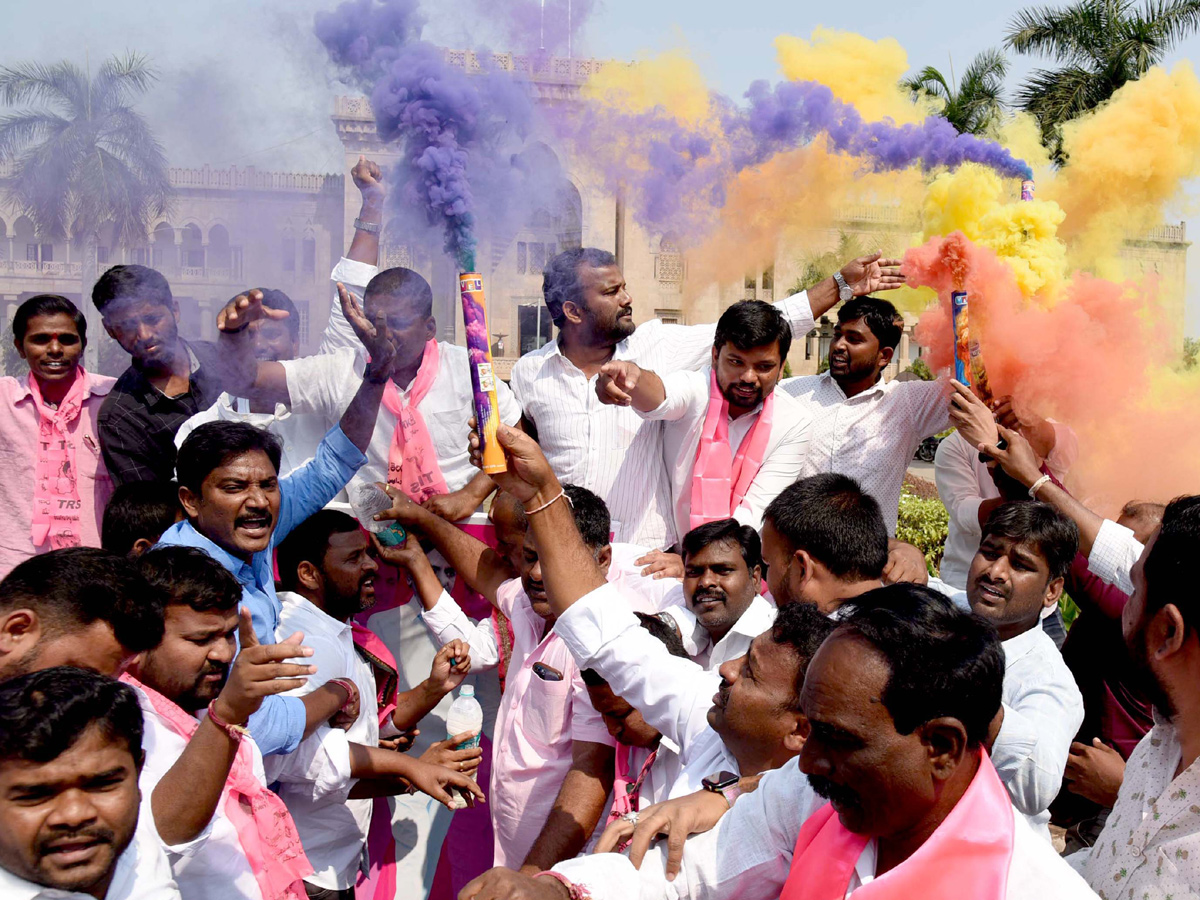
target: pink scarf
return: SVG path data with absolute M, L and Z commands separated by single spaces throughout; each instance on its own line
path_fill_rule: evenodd
M 87 387 L 86 373 L 81 365 L 76 371 L 74 380 L 66 396 L 56 410 L 48 406 L 42 396 L 39 383 L 33 373 L 29 374 L 29 385 L 39 419 L 39 450 L 35 466 L 34 497 L 31 533 L 32 545 L 42 547 L 49 539 L 51 550 L 81 545 L 81 503 L 78 490 L 75 440 L 70 433 L 70 426 L 79 417 Z
M 356 621 L 351 620 L 353 641 L 359 654 L 374 668 L 387 674 L 381 682 L 377 676 L 377 702 L 380 727 L 388 722 L 397 704 L 398 674 L 397 666 L 394 656 L 382 640 L 370 629 Z
M 966 792 L 940 826 L 907 860 L 854 891 L 853 900 L 960 900 L 1004 900 L 1014 841 L 1014 815 L 1011 800 L 985 752 L 978 770 Z M 869 838 L 850 832 L 841 824 L 831 804 L 826 804 L 807 820 L 800 831 L 788 877 L 779 900 L 843 900 L 858 859 Z
M 607 825 L 626 814 L 639 810 L 640 789 L 657 756 L 657 749 L 649 753 L 634 781 L 630 764 L 631 747 L 625 744 L 617 743 L 615 759 L 616 771 L 612 792 L 613 799 Z
M 416 503 L 421 503 L 432 496 L 450 492 L 439 467 L 436 450 L 423 418 L 417 407 L 433 385 L 438 371 L 440 354 L 437 342 L 430 339 L 425 346 L 421 365 L 410 387 L 408 402 L 404 402 L 394 382 L 389 379 L 385 387 L 382 399 L 383 406 L 396 416 L 397 422 L 390 447 L 387 482 L 401 490 Z
M 720 391 L 714 371 L 710 371 L 710 397 L 693 470 L 689 529 L 709 522 L 727 518 L 738 508 L 762 465 L 773 419 L 774 393 L 767 394 L 757 419 L 743 440 L 736 455 L 730 451 L 728 402 Z
M 234 827 L 264 900 L 307 900 L 302 879 L 314 872 L 305 854 L 293 821 L 284 803 L 257 778 L 253 769 L 253 752 L 246 739 L 242 740 L 227 778 L 223 793 L 224 811 Z M 143 692 L 157 713 L 176 734 L 189 740 L 201 722 L 174 703 L 128 674 L 120 678 Z

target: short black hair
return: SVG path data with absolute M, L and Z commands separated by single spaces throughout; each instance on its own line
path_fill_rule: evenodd
M 971 747 L 984 743 L 991 723 L 1000 707 L 1005 665 L 1004 651 L 993 627 L 982 618 L 955 607 L 947 597 L 933 589 L 908 583 L 898 583 L 866 592 L 849 603 L 837 626 L 857 634 L 875 647 L 887 661 L 891 671 L 881 699 L 900 734 L 909 734 L 922 724 L 944 715 L 957 719 L 964 725 Z
M 430 285 L 423 276 L 411 269 L 399 267 L 382 270 L 369 281 L 364 292 L 364 301 L 373 296 L 391 296 L 400 297 L 411 302 L 418 313 L 426 318 L 432 315 L 433 294 Z
M 778 345 L 781 361 L 786 360 L 793 338 L 791 325 L 775 305 L 759 300 L 743 300 L 733 304 L 723 312 L 717 323 L 713 347 L 719 352 L 724 343 L 732 343 L 735 348 L 743 351 L 774 344 Z
M 1164 511 L 1161 524 L 1143 566 L 1146 589 L 1145 616 L 1152 615 L 1169 603 L 1176 604 L 1189 628 L 1200 628 L 1200 605 L 1193 600 L 1195 593 L 1195 563 L 1200 557 L 1200 495 L 1178 497 L 1169 503 Z
M 641 626 L 666 646 L 669 653 L 673 656 L 684 658 L 689 658 L 678 631 L 677 625 L 664 621 L 663 614 L 653 615 L 634 611 L 634 614 L 638 619 Z M 583 669 L 580 674 L 586 684 L 593 687 L 606 686 L 607 682 L 594 669 Z
M 156 544 L 165 531 L 174 524 L 181 511 L 177 482 L 153 480 L 126 483 L 116 489 L 105 508 L 101 528 L 101 546 L 112 553 L 129 554 L 137 541 L 144 539 Z
M 85 316 L 68 298 L 54 294 L 40 294 L 27 299 L 18 308 L 11 323 L 14 339 L 18 344 L 22 342 L 28 330 L 29 321 L 36 316 L 46 316 L 64 313 L 72 318 L 82 345 L 86 347 L 87 341 L 87 325 Z
M 1032 545 L 1047 562 L 1050 580 L 1066 577 L 1078 551 L 1079 533 L 1076 523 L 1048 503 L 1030 500 L 1018 500 L 1003 504 L 992 511 L 982 528 L 981 541 L 992 535 Z
M 595 268 L 605 267 L 618 264 L 616 258 L 612 253 L 598 248 L 583 247 L 562 251 L 552 258 L 543 270 L 543 298 L 554 325 L 560 327 L 563 322 L 563 304 L 567 302 L 581 303 L 582 283 L 579 270 L 584 266 Z
M 333 534 L 358 531 L 361 527 L 355 518 L 339 510 L 321 509 L 294 528 L 277 549 L 277 558 L 280 586 L 285 590 L 295 590 L 297 583 L 297 570 L 300 563 L 307 561 L 320 567 Z
M 114 301 L 131 298 L 148 301 L 173 309 L 174 301 L 169 284 L 164 276 L 156 270 L 140 265 L 115 265 L 102 274 L 92 289 L 92 299 L 96 308 L 103 314 L 106 308 Z
M 872 296 L 866 295 L 848 300 L 838 311 L 838 324 L 863 319 L 868 328 L 878 340 L 881 348 L 887 347 L 894 350 L 899 344 L 904 328 L 904 320 L 893 304 L 886 300 Z
M 570 503 L 575 524 L 584 543 L 594 551 L 610 544 L 611 520 L 608 508 L 600 497 L 588 489 L 575 485 L 568 484 L 562 487 Z
M 132 688 L 120 682 L 81 668 L 60 666 L 40 670 L 0 682 L 0 760 L 46 764 L 56 759 L 71 748 L 90 727 L 98 726 L 108 742 L 125 741 L 139 771 L 143 761 L 143 718 L 137 696 Z
M 223 612 L 236 610 L 243 597 L 242 586 L 229 570 L 201 549 L 182 546 L 164 546 L 147 551 L 138 560 L 139 569 L 149 584 L 162 594 L 166 606 L 187 606 L 198 612 Z
M 834 472 L 802 478 L 785 489 L 765 508 L 764 517 L 795 549 L 803 549 L 839 579 L 861 581 L 881 578 L 888 559 L 888 534 L 878 501 L 863 490 L 857 480 Z
M 179 483 L 196 494 L 200 494 L 202 482 L 212 471 L 234 457 L 256 450 L 261 450 L 266 454 L 278 473 L 282 452 L 282 445 L 278 437 L 265 429 L 238 421 L 214 421 L 201 424 L 189 434 L 179 449 L 176 462 L 176 470 Z
M 22 608 L 34 609 L 48 632 L 53 634 L 103 621 L 110 625 L 118 642 L 133 654 L 154 648 L 161 642 L 164 631 L 163 599 L 158 590 L 150 586 L 132 561 L 125 556 L 97 548 L 74 547 L 55 550 L 28 559 L 17 565 L 0 583 L 0 613 Z
M 748 570 L 752 570 L 757 566 L 761 568 L 762 561 L 761 548 L 761 540 L 756 530 L 730 517 L 706 523 L 696 527 L 684 536 L 681 547 L 683 560 L 685 564 L 689 556 L 699 552 L 709 545 L 728 541 L 738 545 Z
M 252 290 L 259 290 L 263 296 L 263 305 L 268 308 L 279 311 L 286 311 L 289 315 L 284 321 L 293 342 L 298 342 L 300 334 L 300 315 L 292 299 L 283 291 L 276 289 L 259 287 L 248 289 L 242 293 L 248 294 Z
M 837 623 L 821 612 L 814 603 L 794 603 L 779 608 L 770 631 L 775 644 L 790 646 L 800 658 L 801 662 L 794 689 L 793 706 L 798 706 L 800 693 L 809 663 L 822 643 L 835 629 Z

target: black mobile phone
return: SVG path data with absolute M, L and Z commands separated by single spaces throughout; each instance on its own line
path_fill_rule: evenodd
M 541 680 L 549 682 L 559 682 L 563 681 L 563 674 L 554 668 L 539 662 L 532 665 L 532 670 Z

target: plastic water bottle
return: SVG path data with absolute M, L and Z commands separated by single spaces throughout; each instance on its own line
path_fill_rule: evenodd
M 364 481 L 357 481 L 350 484 L 348 491 L 352 509 L 356 518 L 369 533 L 380 533 L 392 523 L 375 521 L 374 516 L 392 507 L 392 501 L 384 489 L 375 483 Z
M 454 749 L 467 749 L 479 746 L 483 721 L 483 709 L 476 699 L 473 684 L 464 684 L 460 687 L 459 695 L 451 705 L 446 718 L 447 738 L 451 738 L 459 734 L 470 731 L 475 732 L 475 736 L 457 745 Z M 468 804 L 464 794 L 460 789 L 448 788 L 454 802 L 453 808 L 458 809 L 465 808 Z

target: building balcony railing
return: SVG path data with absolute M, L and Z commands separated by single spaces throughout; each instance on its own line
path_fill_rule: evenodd
M 168 173 L 171 186 L 177 189 L 195 189 L 285 191 L 312 193 L 331 191 L 340 193 L 343 189 L 343 180 L 341 175 L 282 172 L 260 172 L 255 167 L 218 169 L 205 165 L 200 168 L 169 168 Z
M 82 264 L 78 262 L 63 262 L 53 261 L 39 262 L 35 260 L 0 260 L 0 275 L 12 275 L 52 277 L 63 277 L 80 278 L 82 274 Z

